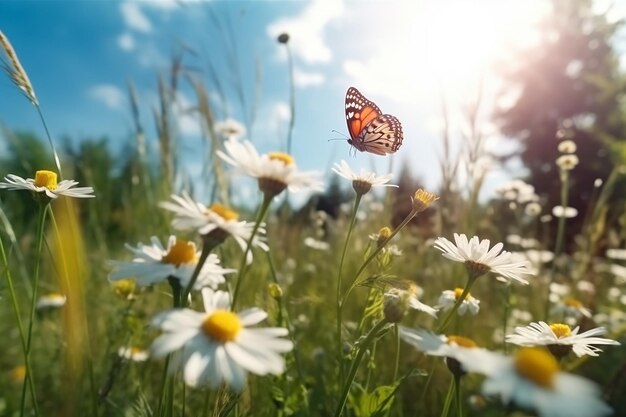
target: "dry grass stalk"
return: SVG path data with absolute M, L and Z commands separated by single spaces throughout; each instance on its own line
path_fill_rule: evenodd
M 3 63 L 4 68 L 14 84 L 23 91 L 26 96 L 33 105 L 38 106 L 38 101 L 36 97 L 35 92 L 26 72 L 22 66 L 11 44 L 6 36 L 0 30 L 0 45 L 4 50 L 11 64 Z

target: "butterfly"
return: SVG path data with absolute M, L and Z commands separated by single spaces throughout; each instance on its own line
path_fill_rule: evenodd
M 350 136 L 348 143 L 360 151 L 364 151 L 380 155 L 384 155 L 396 152 L 402 144 L 403 138 L 403 133 L 400 121 L 394 116 L 387 114 L 383 114 L 377 105 L 365 97 L 355 87 L 351 87 L 346 91 L 345 104 L 345 110 L 348 129 Z

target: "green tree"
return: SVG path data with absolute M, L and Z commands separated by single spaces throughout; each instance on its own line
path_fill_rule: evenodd
M 577 144 L 580 163 L 571 173 L 572 185 L 569 204 L 584 213 L 589 204 L 594 182 L 597 178 L 605 179 L 616 164 L 622 162 L 618 152 L 613 151 L 615 144 L 626 140 L 626 120 L 621 108 L 626 86 L 613 45 L 620 22 L 609 22 L 605 15 L 593 13 L 591 0 L 551 0 L 552 9 L 538 28 L 540 40 L 534 48 L 520 51 L 517 67 L 504 75 L 508 82 L 505 92 L 517 91 L 519 95 L 512 106 L 497 110 L 495 117 L 503 133 L 519 140 L 522 147 L 521 157 L 529 172 L 528 180 L 546 200 L 548 210 L 559 203 L 560 179 L 555 161 L 560 155 L 556 147 L 563 137 L 558 133 L 560 129 Z M 580 222 L 570 230 L 575 233 L 580 227 Z

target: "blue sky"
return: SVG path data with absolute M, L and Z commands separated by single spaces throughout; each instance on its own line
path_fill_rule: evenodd
M 148 140 L 156 147 L 151 109 L 157 102 L 157 75 L 166 73 L 171 57 L 184 44 L 195 52 L 184 56 L 184 63 L 204 80 L 211 93 L 219 118 L 231 117 L 246 122 L 258 87 L 257 117 L 248 134 L 261 151 L 284 149 L 289 117 L 288 73 L 284 50 L 275 40 L 277 33 L 290 32 L 296 72 L 296 116 L 293 153 L 300 168 L 328 172 L 331 164 L 346 158 L 354 168 L 364 167 L 385 174 L 390 167 L 390 158 L 359 153 L 352 157 L 346 140 L 328 141 L 346 131 L 343 101 L 346 89 L 353 84 L 385 111 L 398 117 L 404 126 L 404 146 L 392 157 L 393 171 L 406 159 L 415 173 L 430 187 L 438 187 L 441 149 L 441 99 L 445 97 L 452 125 L 451 136 L 458 152 L 463 147 L 464 111 L 483 88 L 482 121 L 488 149 L 504 149 L 512 146 L 497 135 L 487 117 L 501 87 L 492 69 L 495 62 L 508 64 L 512 47 L 533 43 L 533 23 L 546 11 L 546 1 L 536 0 L 503 2 L 494 0 L 462 1 L 354 1 L 332 0 L 292 1 L 35 1 L 5 0 L 0 3 L 0 28 L 13 44 L 33 84 L 54 137 L 68 136 L 75 140 L 108 136 L 114 149 L 131 139 L 132 122 L 126 90 L 128 80 L 136 84 L 142 104 L 142 122 L 148 128 Z M 0 120 L 13 129 L 30 130 L 43 134 L 36 113 L 7 79 L 0 79 Z M 180 155 L 194 173 L 200 172 L 197 154 L 199 143 L 199 122 L 184 109 L 192 108 L 196 98 L 187 84 L 180 90 L 178 124 Z M 489 189 L 522 171 L 494 167 L 487 179 Z M 225 96 L 225 105 L 209 75 L 209 67 L 215 69 Z M 236 85 L 242 86 L 246 104 L 245 111 L 238 98 Z M 623 6 L 618 1 L 614 12 L 617 17 Z M 259 85 L 255 74 L 261 73 Z

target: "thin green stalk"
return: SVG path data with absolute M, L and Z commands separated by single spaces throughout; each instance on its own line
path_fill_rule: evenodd
M 401 347 L 399 331 L 397 324 L 395 327 L 394 325 L 395 347 L 395 357 L 393 374 L 392 381 L 394 382 L 397 380 L 399 371 L 400 361 L 400 345 Z
M 511 283 L 507 283 L 506 285 L 504 299 L 504 310 L 502 328 L 503 326 L 503 340 L 502 340 L 504 352 L 506 355 L 508 346 L 506 342 L 507 327 L 511 309 L 510 307 Z
M 356 273 L 352 283 L 341 299 L 340 306 L 342 309 L 345 300 L 349 295 L 353 289 L 357 287 L 361 282 L 357 281 L 359 276 L 365 269 L 376 257 L 382 250 L 395 236 L 402 229 L 418 214 L 418 211 L 412 210 L 402 222 L 400 225 L 393 230 L 389 237 L 376 246 L 377 247 L 363 263 L 359 269 Z
M 27 346 L 26 337 L 24 332 L 24 328 L 15 291 L 11 272 L 2 240 L 0 238 L 0 256 L 2 260 L 5 273 L 7 277 L 7 281 L 12 305 L 14 311 L 23 352 L 26 370 L 26 375 L 32 375 L 32 370 L 29 356 L 27 353 Z M 27 378 L 30 395 L 36 415 L 39 413 L 34 382 L 33 378 Z
M 451 380 L 449 387 L 444 403 L 440 417 L 447 417 L 449 414 L 449 412 L 454 394 L 454 380 Z
M 268 212 L 269 207 L 273 197 L 268 194 L 264 194 L 264 198 L 257 214 L 255 225 L 249 238 L 240 264 L 238 276 L 233 293 L 231 307 L 231 311 L 235 308 L 242 282 L 247 272 L 247 256 L 251 250 L 252 244 L 259 228 L 262 222 L 265 218 Z
M 164 415 L 168 416 L 172 416 L 173 408 L 173 399 L 174 380 L 168 374 L 171 358 L 171 354 L 168 354 L 165 359 L 164 368 L 161 380 L 159 400 L 155 415 L 160 417 Z M 183 302 L 186 298 L 182 298 L 183 290 L 178 279 L 174 277 L 168 277 L 168 281 L 171 287 L 173 308 L 176 309 L 182 307 Z M 167 404 L 166 409 L 164 406 L 165 402 Z
M 455 315 L 458 309 L 469 293 L 471 288 L 476 280 L 477 276 L 470 274 L 467 281 L 462 293 L 456 301 L 454 305 L 451 310 L 449 310 L 443 322 L 437 329 L 436 333 L 442 333 L 446 328 L 450 321 Z
M 357 193 L 353 208 L 351 219 L 340 261 L 339 269 L 337 278 L 336 297 L 337 315 L 336 332 L 338 348 L 337 352 L 338 354 L 340 377 L 339 381 L 343 381 L 344 374 L 343 367 L 343 362 L 342 329 L 342 316 L 341 281 L 345 258 L 351 237 L 356 221 L 356 217 L 362 196 L 362 194 Z
M 396 381 L 398 381 L 398 377 L 400 361 L 400 337 L 398 327 L 399 326 L 395 325 L 393 330 L 394 332 L 395 356 L 393 373 L 392 380 L 392 384 L 396 384 Z M 391 414 L 393 405 L 388 407 L 385 413 L 387 417 Z
M 457 410 L 457 417 L 463 417 L 463 405 L 461 395 L 462 391 L 461 390 L 461 376 L 459 375 L 455 375 L 454 377 L 455 395 Z
M 557 233 L 554 252 L 554 261 L 553 261 L 545 300 L 544 313 L 544 320 L 548 320 L 550 305 L 550 287 L 554 280 L 556 273 L 557 260 L 561 253 L 563 246 L 565 231 L 566 218 L 565 217 L 563 212 L 559 219 L 557 229 Z M 561 171 L 561 180 L 562 184 L 561 189 L 561 206 L 564 210 L 567 207 L 569 194 L 569 178 L 568 171 Z
M 180 306 L 184 305 L 195 283 L 206 260 L 216 245 L 211 245 L 204 242 L 202 249 L 201 254 L 197 263 L 190 279 L 188 283 L 184 289 L 181 294 L 177 294 L 180 298 Z M 175 299 L 175 303 L 177 302 Z
M 63 181 L 63 175 L 59 157 L 53 142 L 46 122 L 40 107 L 38 103 L 35 106 L 43 126 L 50 145 L 52 150 L 54 161 L 59 174 L 59 178 Z
M 203 417 L 209 417 L 209 408 L 212 391 L 208 390 L 207 391 L 204 398 L 203 405 L 202 409 L 203 411 L 201 415 Z
M 295 123 L 295 91 L 294 76 L 293 59 L 292 55 L 291 50 L 288 43 L 284 43 L 287 51 L 289 74 L 290 100 L 290 120 L 288 129 L 287 144 L 287 153 L 291 155 L 292 141 L 292 136 L 293 130 Z
M 342 415 L 351 387 L 363 357 L 369 346 L 376 337 L 380 330 L 382 330 L 388 322 L 383 319 L 374 326 L 366 336 L 362 342 L 360 343 L 358 351 L 353 361 L 347 378 L 344 384 L 334 416 L 338 417 Z
M 284 298 L 282 297 L 278 301 L 281 321 L 280 319 L 277 325 L 281 326 L 283 325 L 287 328 L 290 340 L 296 345 L 291 318 L 285 305 Z M 293 349 L 291 353 L 293 354 L 296 370 L 297 377 L 300 384 L 303 384 L 304 378 L 298 349 Z M 266 254 L 270 268 L 272 281 L 276 284 L 278 284 L 276 269 L 270 252 L 269 250 Z
M 41 255 L 43 246 L 45 225 L 45 221 L 48 203 L 40 203 L 38 216 L 37 227 L 36 254 L 33 287 L 30 312 L 30 319 L 26 338 L 25 361 L 30 362 L 30 352 L 35 318 L 37 297 L 37 293 L 39 282 Z M 27 370 L 22 389 L 20 412 L 20 416 L 24 416 L 25 410 L 25 403 L 27 380 L 31 380 L 34 386 L 34 378 L 33 374 L 28 372 L 28 367 Z M 38 408 L 39 407 L 35 406 L 35 412 L 37 416 L 39 415 Z

